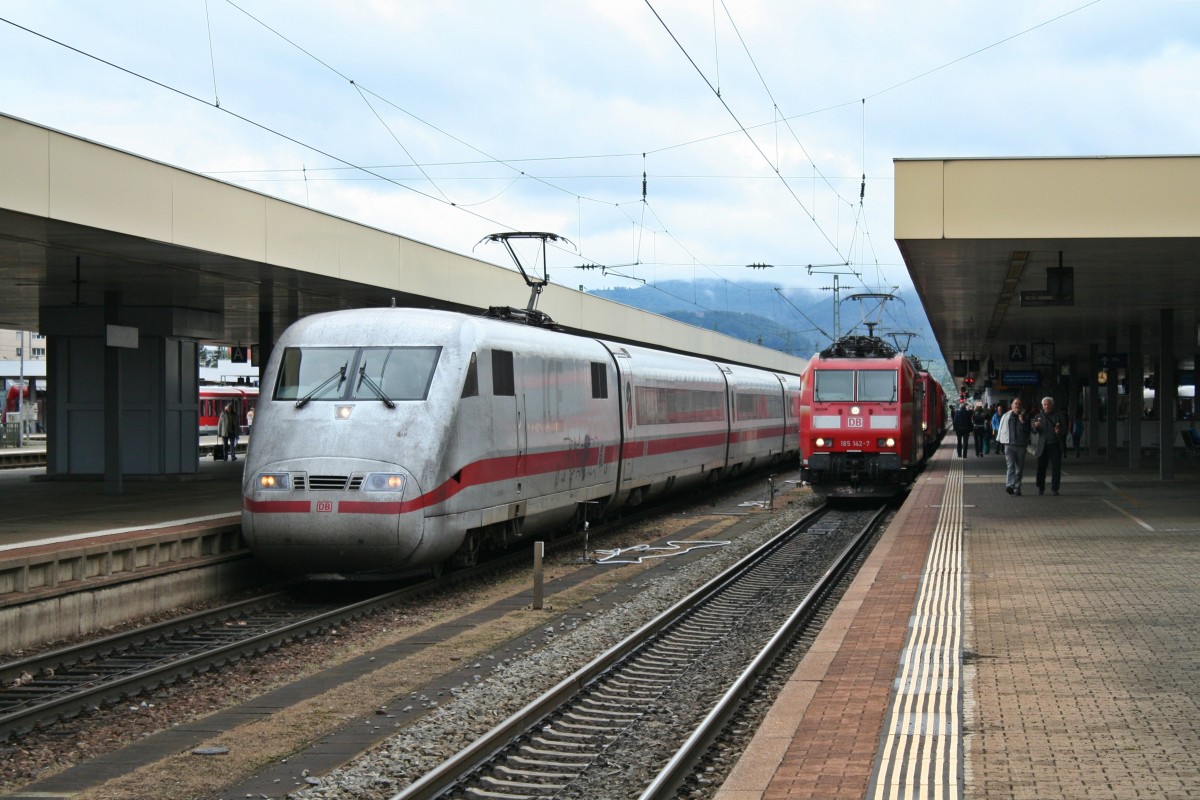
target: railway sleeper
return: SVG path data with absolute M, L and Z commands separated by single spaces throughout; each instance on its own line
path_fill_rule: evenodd
M 588 758 L 595 758 L 599 752 L 589 748 L 590 742 L 566 741 L 554 741 L 539 734 L 531 737 L 530 742 L 539 746 L 538 748 L 531 748 L 534 752 L 557 755 L 563 754 L 560 748 L 574 748 L 578 751 L 574 755 L 586 754 Z M 545 751 L 539 748 L 547 748 Z
M 618 723 L 606 724 L 599 722 L 586 723 L 561 720 L 558 723 L 562 732 L 570 732 L 577 735 L 603 738 L 607 737 L 614 738 L 629 726 Z
M 662 669 L 630 667 L 623 671 L 620 679 L 625 681 L 647 683 L 660 683 L 671 680 L 680 673 L 681 669 Z
M 584 712 L 599 715 L 603 715 L 613 718 L 619 718 L 634 719 L 642 716 L 642 712 L 625 710 L 626 703 L 619 704 L 613 703 L 594 704 L 589 700 L 583 702 L 581 706 Z
M 592 758 L 577 758 L 573 755 L 567 756 L 576 760 L 569 762 L 561 760 L 533 759 L 518 755 L 511 755 L 505 761 L 518 767 L 527 767 L 531 769 L 548 770 L 574 775 L 591 762 Z
M 623 723 L 627 724 L 631 718 L 637 718 L 638 714 L 625 715 L 609 713 L 600 710 L 581 708 L 576 708 L 565 713 L 562 717 L 583 724 L 597 724 L 602 725 Z
M 552 794 L 565 787 L 566 784 L 545 784 L 504 779 L 486 775 L 478 778 L 478 783 L 493 788 L 504 790 L 516 790 L 521 792 L 530 793 L 534 796 L 544 796 Z
M 567 752 L 547 742 L 534 738 L 537 742 L 553 749 L 545 749 L 528 744 L 524 744 L 519 747 L 519 753 L 535 757 L 537 759 L 549 759 L 559 763 L 569 760 L 575 760 L 580 764 L 585 764 L 595 759 L 599 755 L 598 751 L 589 750 L 578 752 Z
M 577 732 L 571 729 L 571 725 L 556 723 L 541 731 L 548 743 L 554 744 L 558 742 L 566 743 L 571 742 L 582 744 L 589 743 L 598 743 L 605 744 L 615 739 L 615 735 L 606 733 L 586 732 Z
M 698 649 L 710 647 L 717 631 L 715 627 L 710 626 L 691 631 L 676 631 L 669 637 L 668 642 L 682 648 Z M 721 632 L 727 631 L 732 626 L 722 626 Z
M 535 794 L 491 791 L 478 787 L 473 786 L 466 789 L 461 793 L 464 798 L 477 798 L 480 800 L 536 800 L 546 795 L 542 794 Z
M 492 772 L 503 780 L 523 781 L 538 785 L 556 789 L 562 789 L 566 784 L 562 779 L 571 777 L 575 773 L 567 774 L 560 772 L 546 772 L 531 770 L 518 769 L 505 765 L 499 765 L 493 768 Z
M 657 669 L 667 670 L 686 667 L 686 660 L 679 656 L 674 655 L 668 656 L 653 654 L 645 654 L 638 660 L 642 663 L 652 666 Z

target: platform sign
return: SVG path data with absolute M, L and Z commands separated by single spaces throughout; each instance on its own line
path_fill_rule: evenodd
M 1040 373 L 1036 370 L 1006 370 L 1001 372 L 1001 380 L 1004 385 L 1009 386 L 1040 386 Z
M 1011 344 L 1008 349 L 1008 360 L 1015 362 L 1022 362 L 1027 360 L 1027 352 L 1025 344 Z
M 1128 352 L 1102 352 L 1098 354 L 1098 364 L 1100 369 L 1124 369 L 1128 367 Z
M 238 346 L 231 348 L 231 352 L 230 363 L 247 363 L 248 359 L 247 352 L 247 348 Z

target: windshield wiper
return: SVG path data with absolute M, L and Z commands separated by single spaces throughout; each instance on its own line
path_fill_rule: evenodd
M 307 403 L 323 390 L 333 381 L 337 379 L 339 389 L 345 380 L 346 369 L 347 365 L 343 364 L 336 372 L 307 394 L 296 402 L 295 407 L 300 408 L 304 407 Z
M 395 404 L 383 391 L 370 376 L 366 374 L 366 364 L 364 363 L 359 369 L 360 379 L 356 392 L 360 389 L 364 380 L 372 390 L 385 405 L 389 408 L 395 408 Z

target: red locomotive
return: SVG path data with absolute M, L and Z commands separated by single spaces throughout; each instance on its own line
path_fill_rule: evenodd
M 818 493 L 832 496 L 864 497 L 893 495 L 909 484 L 927 456 L 923 422 L 928 430 L 927 385 L 908 358 L 891 346 L 874 336 L 853 336 L 841 338 L 809 361 L 803 376 L 800 409 L 801 459 L 803 479 Z

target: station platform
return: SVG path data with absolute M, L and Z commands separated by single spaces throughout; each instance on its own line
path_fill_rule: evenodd
M 120 494 L 109 494 L 103 478 L 47 480 L 44 466 L 0 469 L 0 653 L 8 653 L 120 623 L 132 616 L 154 612 L 164 601 L 181 605 L 205 599 L 221 591 L 231 591 L 256 577 L 241 536 L 240 489 L 244 460 L 220 461 L 201 458 L 197 472 L 181 476 L 124 477 Z
M 0 470 L 0 495 L 3 511 L 0 515 L 0 553 L 19 547 L 70 537 L 94 535 L 119 530 L 154 527 L 166 523 L 203 518 L 240 515 L 240 484 L 244 460 L 223 461 L 201 456 L 197 473 L 172 478 L 124 478 L 121 495 L 106 495 L 104 479 L 82 480 L 45 480 L 45 467 L 29 467 Z M 202 437 L 199 448 L 211 450 L 217 437 Z
M 1116 462 L 1071 455 L 1064 459 L 1061 496 L 1037 495 L 1033 453 L 1026 460 L 1022 497 L 1005 494 L 1003 456 L 955 458 L 953 446 L 943 443 L 718 794 L 718 800 L 873 798 L 1200 798 L 1200 535 L 1200 458 L 1178 464 L 1173 481 L 1158 480 L 1157 469 L 1129 470 L 1124 452 Z

